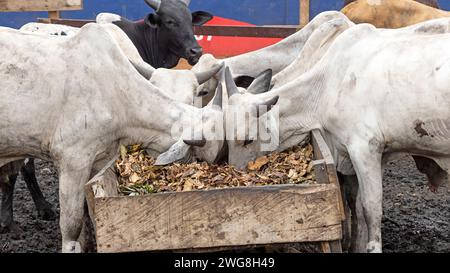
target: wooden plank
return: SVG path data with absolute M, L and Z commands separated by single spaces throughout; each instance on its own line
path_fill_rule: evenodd
M 227 189 L 173 193 L 167 193 L 133 197 L 95 198 L 97 246 L 99 252 L 148 251 L 157 250 L 217 247 L 282 243 L 327 241 L 340 240 L 342 236 L 340 213 L 338 205 L 339 194 L 335 185 L 285 185 Z
M 114 164 L 116 159 L 113 159 L 97 174 L 87 183 L 84 188 L 89 211 L 89 215 L 95 227 L 95 198 L 114 197 L 118 197 L 117 176 L 114 169 Z
M 70 26 L 75 27 L 81 27 L 89 23 L 93 23 L 96 21 L 94 20 L 88 20 L 68 19 L 53 19 L 43 18 L 39 18 L 36 20 L 40 23 L 45 23 L 58 24 Z
M 51 23 L 51 19 L 49 18 L 38 18 L 37 21 L 39 23 L 44 23 L 49 24 Z
M 194 26 L 194 34 L 197 35 L 229 36 L 234 37 L 256 37 L 279 38 L 284 38 L 289 36 L 293 34 L 299 30 L 298 26 L 231 26 Z M 85 20 L 63 19 L 51 19 L 49 23 L 57 24 L 61 24 L 76 27 L 81 27 L 88 23 L 95 22 L 92 20 Z M 37 22 L 48 23 L 46 19 L 39 18 Z
M 312 133 L 312 140 L 314 148 L 314 154 L 316 159 L 324 159 L 327 165 L 334 165 L 334 160 L 330 150 L 329 149 L 320 131 L 318 130 L 312 130 L 311 135 Z
M 14 11 L 45 11 L 68 10 L 79 10 L 83 8 L 83 0 L 31 0 L 33 1 L 27 0 L 0 0 L 0 11 L 5 11 L 9 12 Z
M 336 185 L 337 190 L 338 188 L 338 193 L 341 198 L 339 200 L 339 205 L 341 216 L 342 221 L 345 221 L 346 219 L 345 210 L 343 202 L 341 190 L 341 186 L 338 180 L 337 175 L 336 166 L 333 164 L 328 165 L 327 163 L 327 171 L 328 175 L 329 183 Z
M 341 241 L 339 240 L 333 240 L 335 241 L 331 241 L 321 242 L 320 245 L 321 249 L 323 253 L 342 253 Z
M 310 0 L 300 0 L 300 9 L 299 13 L 300 19 L 300 26 L 303 27 L 309 23 L 310 17 Z
M 317 160 L 313 161 L 313 167 L 317 183 L 320 184 L 328 184 L 329 182 L 327 168 L 325 160 L 321 159 L 319 160 Z
M 117 183 L 117 175 L 115 169 L 115 163 L 114 165 L 116 159 L 114 159 L 87 183 L 85 187 L 89 189 L 89 190 L 95 198 L 115 197 L 119 196 L 118 192 Z
M 60 17 L 60 11 L 49 11 L 48 13 L 49 19 L 59 19 Z
M 322 242 L 320 243 L 321 249 L 323 253 L 331 253 L 331 247 L 329 242 L 328 241 L 326 242 Z
M 260 26 L 254 27 L 256 26 L 194 26 L 194 33 L 197 35 L 227 36 L 236 37 L 257 37 L 280 38 L 284 38 L 289 36 L 293 34 L 300 29 L 297 27 L 283 26 L 285 27 Z

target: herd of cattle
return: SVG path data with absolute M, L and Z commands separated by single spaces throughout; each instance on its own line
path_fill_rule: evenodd
M 35 177 L 33 158 L 54 162 L 59 174 L 60 224 L 63 252 L 79 251 L 79 239 L 83 223 L 85 195 L 82 186 L 116 156 L 120 145 L 143 143 L 149 154 L 157 158 L 158 164 L 197 159 L 213 163 L 225 158 L 231 164 L 241 168 L 248 162 L 266 153 L 263 139 L 249 136 L 243 139 L 226 133 L 251 127 L 248 120 L 236 123 L 226 123 L 226 116 L 254 114 L 253 118 L 265 128 L 276 128 L 267 132 L 280 142 L 275 150 L 280 151 L 306 141 L 311 130 L 320 129 L 332 151 L 352 215 L 351 252 L 381 252 L 382 184 L 382 169 L 385 163 L 405 153 L 413 157 L 419 170 L 427 175 L 432 190 L 446 181 L 450 165 L 450 13 L 438 9 L 436 1 L 388 0 L 351 0 L 342 12 L 330 11 L 319 14 L 304 28 L 275 45 L 242 55 L 220 60 L 202 52 L 193 35 L 192 25 L 200 25 L 213 18 L 208 12 L 189 12 L 189 0 L 144 0 L 154 11 L 141 22 L 134 23 L 113 14 L 99 14 L 97 21 L 78 29 L 65 26 L 30 23 L 19 30 L 0 27 L 0 185 L 3 191 L 0 229 L 13 230 L 12 196 L 18 172 L 22 173 L 41 217 L 47 220 L 56 216 L 40 191 Z M 185 57 L 194 67 L 190 70 L 169 70 Z M 181 133 L 174 139 L 173 124 L 178 124 L 198 137 L 193 138 Z M 263 106 L 267 111 L 257 111 Z

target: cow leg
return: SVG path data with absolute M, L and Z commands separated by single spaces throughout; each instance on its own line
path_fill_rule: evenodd
M 350 208 L 351 216 L 351 241 L 350 252 L 355 253 L 363 253 L 367 252 L 366 245 L 368 240 L 367 235 L 367 226 L 364 217 L 362 209 L 361 201 L 358 195 L 358 181 L 356 175 L 351 175 L 347 176 L 343 176 L 344 184 L 345 194 L 348 204 Z
M 84 192 L 84 184 L 88 181 L 91 167 L 78 168 L 78 170 L 64 166 L 59 168 L 60 172 L 59 178 L 60 184 L 59 192 L 60 210 L 60 227 L 62 238 L 62 252 L 67 253 L 77 253 L 81 252 L 81 246 L 78 240 L 83 226 L 84 206 L 85 197 Z
M 342 250 L 348 252 L 351 250 L 352 234 L 352 212 L 351 212 L 349 200 L 347 192 L 348 191 L 345 179 L 345 175 L 342 174 L 338 172 L 337 174 L 338 174 L 339 183 L 341 187 L 342 200 L 344 204 L 345 220 L 343 221 L 342 230 L 343 228 L 342 237 Z
M 366 221 L 364 215 L 361 197 L 358 190 L 356 194 L 355 213 L 356 217 L 354 225 L 356 226 L 355 236 L 353 245 L 355 254 L 356 253 L 366 253 L 367 251 L 366 242 L 368 242 L 368 229 Z
M 16 226 L 13 220 L 13 197 L 14 189 L 18 174 L 14 174 L 7 176 L 0 176 L 0 185 L 2 188 L 2 198 L 1 202 L 0 223 L 0 233 L 6 233 L 10 232 L 20 234 L 20 230 L 18 226 Z
M 344 175 L 338 172 L 339 173 L 337 173 L 341 188 L 342 199 L 344 206 L 345 219 L 343 222 L 343 227 L 342 225 L 343 233 L 342 246 L 342 250 L 347 252 L 350 250 L 351 244 L 351 213 L 347 196 L 346 195 L 346 188 Z
M 55 219 L 56 215 L 50 203 L 46 201 L 40 189 L 36 179 L 35 170 L 34 159 L 29 158 L 26 163 L 21 169 L 21 173 L 27 186 L 29 190 L 35 205 L 40 219 L 49 221 Z
M 358 178 L 359 193 L 363 211 L 363 213 L 368 230 L 368 238 L 367 251 L 375 253 L 382 252 L 381 230 L 382 212 L 382 169 L 381 160 L 382 156 L 379 152 L 383 148 L 376 144 L 378 141 L 370 141 L 370 143 L 358 142 L 349 146 L 348 151 Z

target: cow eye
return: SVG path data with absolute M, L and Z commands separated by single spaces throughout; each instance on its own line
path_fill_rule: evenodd
M 169 20 L 165 23 L 170 26 L 174 26 L 175 25 L 175 21 L 173 20 Z
M 254 140 L 245 140 L 244 142 L 244 146 L 246 146 L 252 143 L 253 143 Z

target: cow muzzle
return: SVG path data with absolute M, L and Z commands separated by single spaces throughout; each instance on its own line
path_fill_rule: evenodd
M 193 65 L 197 64 L 199 60 L 203 53 L 203 49 L 200 47 L 197 47 L 189 49 L 188 53 L 188 57 L 187 59 L 189 64 L 193 66 Z

